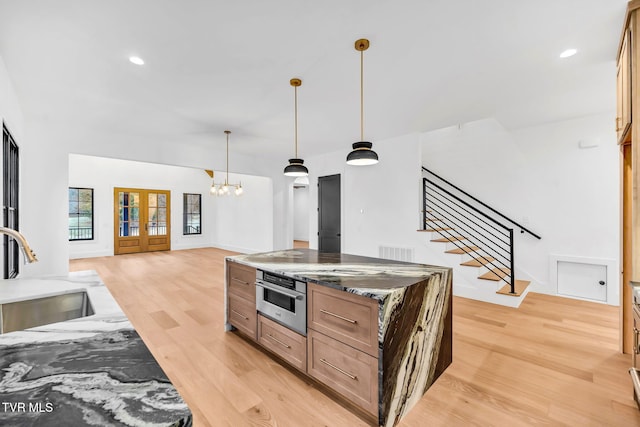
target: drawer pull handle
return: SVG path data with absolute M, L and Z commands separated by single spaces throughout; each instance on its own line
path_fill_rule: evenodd
M 324 359 L 321 358 L 320 361 L 321 362 L 334 369 L 353 380 L 357 380 L 357 376 L 355 376 L 349 373 L 330 363 Z
M 246 320 L 249 320 L 249 318 L 244 315 L 244 314 L 232 309 L 231 310 L 232 312 L 240 316 Z
M 292 347 L 279 340 L 270 334 L 267 333 L 266 335 L 274 341 L 284 347 L 288 349 L 289 349 Z
M 357 324 L 357 321 L 339 315 L 325 310 L 324 309 L 320 309 L 320 312 L 335 317 L 353 324 Z
M 233 280 L 245 285 L 250 285 L 251 283 L 244 281 L 234 277 L 232 277 L 232 281 Z

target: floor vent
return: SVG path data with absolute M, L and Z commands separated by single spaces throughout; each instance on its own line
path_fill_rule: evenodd
M 413 262 L 414 258 L 414 248 L 391 247 L 389 246 L 379 246 L 379 258 L 401 261 L 409 262 Z

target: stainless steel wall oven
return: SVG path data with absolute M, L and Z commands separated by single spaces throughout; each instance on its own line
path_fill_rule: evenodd
M 301 281 L 288 277 L 260 270 L 256 271 L 256 307 L 258 312 L 287 327 L 301 334 L 306 336 L 306 282 Z

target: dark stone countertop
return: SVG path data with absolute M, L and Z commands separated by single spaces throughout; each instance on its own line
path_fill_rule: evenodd
M 434 275 L 448 276 L 451 272 L 451 268 L 381 259 L 340 253 L 326 253 L 310 249 L 294 249 L 288 250 L 226 257 L 228 260 L 251 266 L 256 268 L 291 277 L 304 281 L 316 283 L 383 301 L 395 290 L 399 290 L 421 282 Z
M 27 426 L 192 426 L 191 412 L 96 273 L 88 271 L 75 273 L 65 277 L 3 280 L 0 284 L 0 305 L 47 296 L 86 291 L 94 311 L 94 315 L 0 335 L 0 425 Z

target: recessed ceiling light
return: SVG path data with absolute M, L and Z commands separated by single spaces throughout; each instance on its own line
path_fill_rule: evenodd
M 567 58 L 572 56 L 576 54 L 577 53 L 577 49 L 572 48 L 564 51 L 560 54 L 560 58 Z
M 144 60 L 139 57 L 135 56 L 131 56 L 130 58 L 129 56 L 129 61 L 134 64 L 139 65 L 144 65 Z

